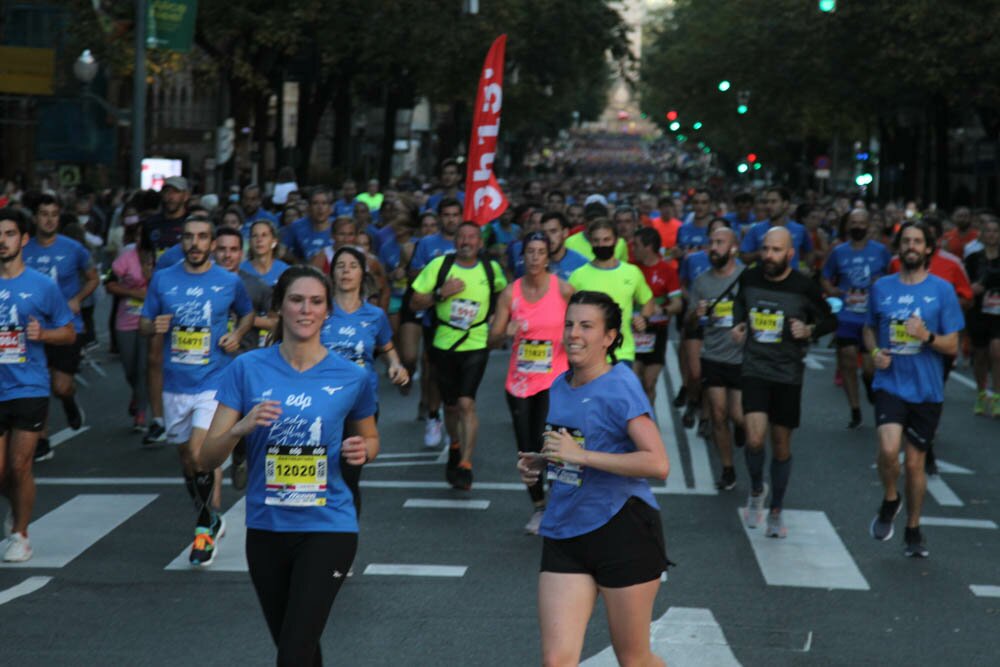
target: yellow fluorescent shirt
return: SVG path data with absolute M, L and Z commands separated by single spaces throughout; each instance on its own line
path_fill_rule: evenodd
M 579 232 L 568 237 L 564 243 L 565 247 L 584 255 L 587 259 L 592 261 L 595 257 L 591 245 L 584 232 Z M 624 262 L 628 262 L 628 246 L 624 239 L 618 238 L 615 246 L 614 257 L 620 261 Z
M 458 278 L 466 284 L 463 291 L 435 305 L 438 324 L 435 332 L 433 344 L 437 349 L 448 350 L 468 331 L 468 336 L 454 351 L 473 351 L 487 348 L 488 327 L 485 323 L 489 307 L 489 281 L 480 260 L 474 267 L 466 268 L 454 262 L 445 279 Z M 423 294 L 431 294 L 438 281 L 438 275 L 445 257 L 440 256 L 433 259 L 419 274 L 412 284 L 413 291 Z M 494 273 L 494 292 L 501 292 L 507 284 L 503 271 L 496 262 L 491 260 Z
M 606 293 L 617 303 L 622 310 L 623 345 L 615 355 L 620 360 L 635 361 L 635 347 L 631 324 L 635 304 L 643 305 L 654 297 L 639 267 L 621 261 L 616 268 L 610 269 L 598 268 L 589 262 L 572 273 L 569 280 L 570 284 L 578 291 L 588 290 Z

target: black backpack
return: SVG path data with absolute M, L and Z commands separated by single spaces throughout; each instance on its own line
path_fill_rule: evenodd
M 484 253 L 479 252 L 478 259 L 486 274 L 489 286 L 489 302 L 486 317 L 480 322 L 465 330 L 454 327 L 448 322 L 440 320 L 437 316 L 436 302 L 430 309 L 433 329 L 439 326 L 445 326 L 465 332 L 459 339 L 447 350 L 450 352 L 455 350 L 467 339 L 472 328 L 487 325 L 490 318 L 494 313 L 498 296 L 495 290 L 495 274 L 491 258 Z M 445 256 L 437 274 L 434 289 L 435 293 L 442 287 L 457 258 L 456 253 L 450 253 Z

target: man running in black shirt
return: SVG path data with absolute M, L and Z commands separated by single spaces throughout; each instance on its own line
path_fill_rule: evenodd
M 742 371 L 742 402 L 746 432 L 746 457 L 751 483 L 751 491 L 744 516 L 748 528 L 755 528 L 763 519 L 768 488 L 763 479 L 765 440 L 769 425 L 771 430 L 772 457 L 770 473 L 773 490 L 765 535 L 772 537 L 785 537 L 787 533 L 781 513 L 791 469 L 791 433 L 799 426 L 804 359 L 810 341 L 834 330 L 837 322 L 816 284 L 790 266 L 794 251 L 791 234 L 784 227 L 774 227 L 764 235 L 759 264 L 743 272 L 734 305 L 734 340 L 745 344 Z

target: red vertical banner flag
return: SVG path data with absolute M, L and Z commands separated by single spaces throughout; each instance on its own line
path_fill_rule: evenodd
M 499 130 L 503 95 L 502 91 L 506 35 L 501 35 L 493 43 L 486 57 L 477 89 L 472 129 L 469 147 L 463 220 L 473 221 L 482 226 L 499 217 L 507 208 L 509 203 L 502 191 L 493 170 Z

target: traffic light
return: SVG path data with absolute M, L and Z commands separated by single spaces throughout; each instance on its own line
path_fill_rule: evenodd
M 818 6 L 820 11 L 826 13 L 833 13 L 836 9 L 836 0 L 818 0 Z
M 675 110 L 671 110 L 667 112 L 666 116 L 667 120 L 672 121 L 676 121 L 678 117 L 678 112 Z
M 697 121 L 693 123 L 692 128 L 695 130 L 700 130 L 703 126 L 702 122 L 698 121 Z
M 757 160 L 758 156 L 754 153 L 749 153 L 746 157 L 747 162 L 751 163 L 755 163 Z
M 762 167 L 761 163 L 757 162 L 758 163 L 754 163 L 753 168 L 755 170 L 760 170 Z
M 676 137 L 678 143 L 682 143 L 686 142 L 687 138 L 686 136 L 682 134 L 678 134 Z
M 748 165 L 745 163 L 740 163 L 737 167 L 737 171 L 741 174 L 742 174 L 746 173 L 749 169 Z
M 670 130 L 675 132 L 679 130 L 681 126 L 680 127 L 680 123 L 675 120 L 674 122 L 670 123 L 669 128 Z
M 751 93 L 747 90 L 740 90 L 737 95 L 738 106 L 737 109 L 738 114 L 743 115 L 747 113 L 749 109 L 749 101 Z
M 718 90 L 721 92 L 725 92 L 729 90 L 732 84 L 727 80 L 721 80 L 718 85 Z
M 747 113 L 748 111 L 748 105 L 744 104 L 740 104 L 739 106 L 738 104 L 737 110 L 738 114 L 743 115 Z

